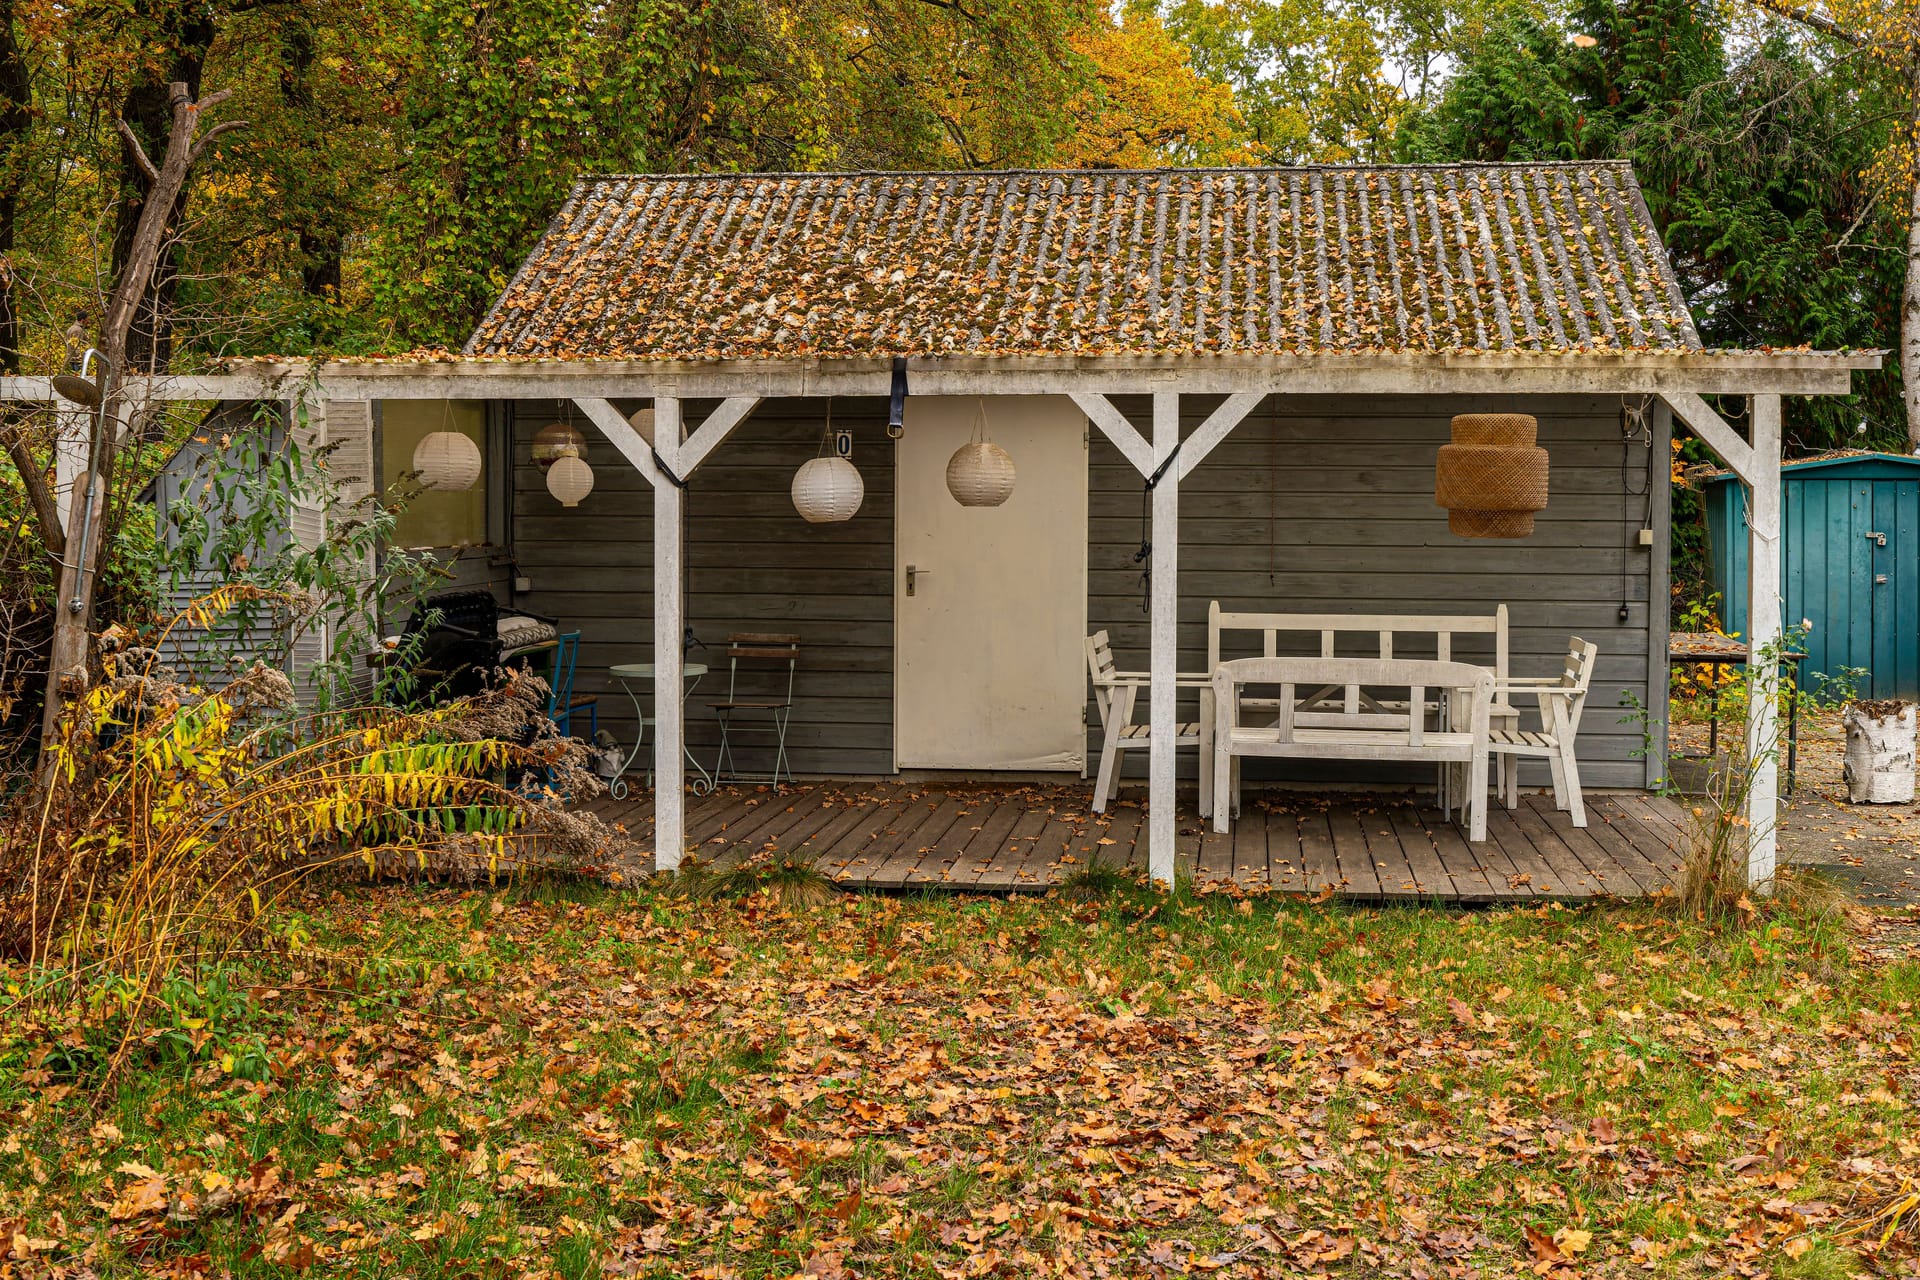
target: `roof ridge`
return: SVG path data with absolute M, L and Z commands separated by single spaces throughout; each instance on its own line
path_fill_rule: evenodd
M 689 181 L 771 179 L 802 180 L 861 178 L 987 178 L 1019 176 L 1061 177 L 1066 176 L 1126 177 L 1151 175 L 1282 174 L 1377 172 L 1470 172 L 1613 169 L 1632 172 L 1632 161 L 1624 157 L 1575 161 L 1518 161 L 1390 163 L 1314 163 L 1294 165 L 1202 166 L 1171 166 L 1134 168 L 879 169 L 756 171 L 710 171 L 583 173 L 575 176 L 576 185 L 623 181 Z

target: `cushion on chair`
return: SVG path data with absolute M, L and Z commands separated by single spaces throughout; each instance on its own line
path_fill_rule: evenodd
M 557 639 L 557 630 L 554 625 L 535 618 L 518 615 L 506 615 L 497 619 L 497 636 L 503 651 L 524 648 Z

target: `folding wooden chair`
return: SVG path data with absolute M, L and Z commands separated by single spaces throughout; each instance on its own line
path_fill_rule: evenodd
M 728 636 L 729 687 L 726 699 L 712 704 L 719 725 L 720 739 L 714 781 L 753 781 L 780 784 L 783 773 L 787 782 L 794 780 L 786 755 L 786 739 L 793 703 L 793 689 L 798 660 L 800 636 L 791 634 L 735 633 Z M 774 760 L 771 774 L 750 776 L 739 773 L 734 761 L 734 736 L 754 732 L 769 734 L 773 738 Z M 784 691 L 757 698 L 742 697 L 743 665 L 748 684 L 767 683 L 754 677 L 772 672 L 774 689 L 779 689 L 778 672 L 783 665 L 785 670 Z M 740 723 L 744 717 L 765 713 L 765 724 Z

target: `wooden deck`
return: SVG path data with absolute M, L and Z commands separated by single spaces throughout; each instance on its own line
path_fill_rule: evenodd
M 1179 814 L 1178 868 L 1203 883 L 1232 881 L 1244 887 L 1368 900 L 1522 901 L 1640 896 L 1669 885 L 1677 869 L 1682 810 L 1671 801 L 1641 793 L 1589 796 L 1589 826 L 1580 830 L 1544 796 L 1528 793 L 1516 811 L 1490 807 L 1487 841 L 1475 846 L 1424 797 L 1402 794 L 1249 793 L 1244 814 L 1230 835 L 1215 834 L 1188 808 Z M 1139 800 L 1121 800 L 1105 815 L 1092 815 L 1086 786 L 906 783 L 865 779 L 791 784 L 785 788 L 731 787 L 688 803 L 687 832 L 705 861 L 724 862 L 764 852 L 813 855 L 826 873 L 849 888 L 1043 891 L 1094 860 L 1140 868 L 1146 863 L 1145 810 Z M 646 841 L 651 831 L 651 798 L 590 806 Z

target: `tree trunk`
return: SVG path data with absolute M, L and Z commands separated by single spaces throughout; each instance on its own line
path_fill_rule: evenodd
M 25 164 L 24 148 L 31 125 L 31 85 L 28 68 L 13 32 L 14 0 L 0 0 L 0 264 L 9 260 L 15 248 L 19 195 Z M 0 374 L 15 374 L 20 370 L 19 328 L 12 270 L 0 265 Z
M 122 99 L 120 115 L 148 155 L 156 154 L 166 145 L 173 123 L 172 86 L 184 83 L 191 98 L 198 98 L 206 58 L 218 30 L 212 13 L 192 5 L 162 7 L 175 17 L 171 28 L 162 32 L 161 47 L 171 49 L 171 64 L 141 65 Z M 172 245 L 163 247 L 128 334 L 125 373 L 166 373 L 172 356 L 172 307 L 178 284 Z M 112 241 L 111 279 L 119 280 L 127 268 L 152 180 L 143 172 L 129 140 L 123 137 L 121 150 L 120 199 Z M 177 221 L 181 208 L 178 203 L 169 213 L 169 223 Z
M 201 112 L 230 96 L 224 91 L 195 103 L 186 83 L 173 83 L 168 94 L 172 120 L 162 161 L 156 166 L 128 124 L 121 124 L 129 162 L 150 182 L 102 321 L 98 346 L 108 362 L 100 443 L 90 463 L 95 472 L 78 494 L 69 522 L 75 533 L 62 560 L 51 645 L 41 747 L 42 779 L 49 778 L 50 755 L 67 702 L 88 687 L 88 640 L 99 555 L 105 532 L 106 501 L 115 469 L 118 430 L 132 408 L 121 392 L 133 349 L 138 351 L 140 316 L 151 313 L 152 286 L 168 245 L 168 233 L 185 198 L 188 176 L 195 163 L 218 134 L 240 126 L 237 122 L 222 124 L 197 137 Z
M 1913 453 L 1920 453 L 1920 58 L 1914 64 L 1912 92 L 1915 121 L 1915 154 L 1911 173 L 1912 189 L 1907 246 L 1907 267 L 1903 302 L 1900 355 L 1909 449 Z

